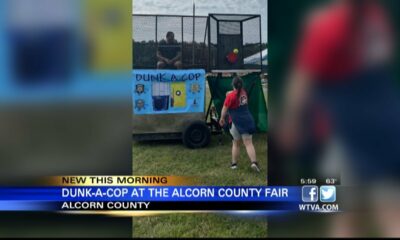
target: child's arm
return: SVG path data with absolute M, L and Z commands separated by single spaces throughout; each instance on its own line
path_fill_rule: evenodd
M 221 113 L 220 122 L 219 120 L 220 126 L 224 126 L 225 124 L 225 120 L 227 113 L 228 109 L 225 105 L 222 109 Z

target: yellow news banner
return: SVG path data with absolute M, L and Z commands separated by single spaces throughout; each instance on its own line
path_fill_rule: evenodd
M 195 185 L 197 181 L 195 177 L 177 176 L 56 176 L 52 177 L 45 177 L 41 183 L 47 186 L 112 186 L 188 186 Z

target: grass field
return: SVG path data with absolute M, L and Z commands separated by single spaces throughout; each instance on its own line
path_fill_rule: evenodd
M 223 186 L 232 185 L 265 185 L 267 176 L 267 134 L 255 134 L 254 141 L 258 160 L 262 169 L 261 173 L 254 172 L 250 167 L 250 163 L 243 145 L 237 170 L 230 170 L 231 154 L 231 142 L 229 136 L 223 135 L 221 145 L 218 140 L 219 136 L 213 136 L 209 147 L 202 149 L 192 150 L 185 148 L 180 141 L 133 142 L 133 171 L 134 175 L 162 175 L 195 176 L 199 177 L 200 185 L 218 185 Z M 174 214 L 169 215 L 146 217 L 141 217 L 133 219 L 133 237 L 267 237 L 267 224 L 266 219 L 239 218 L 234 216 L 211 214 Z

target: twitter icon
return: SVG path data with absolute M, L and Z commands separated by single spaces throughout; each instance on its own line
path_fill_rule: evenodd
M 336 187 L 334 186 L 321 186 L 320 189 L 320 201 L 323 202 L 328 203 L 335 202 L 336 200 Z

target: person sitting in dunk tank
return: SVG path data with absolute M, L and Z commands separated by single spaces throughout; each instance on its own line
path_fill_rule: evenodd
M 175 39 L 174 37 L 174 33 L 170 31 L 166 34 L 166 40 L 164 39 L 160 41 L 157 52 L 157 69 L 181 69 L 182 67 L 182 52 L 181 47 Z

